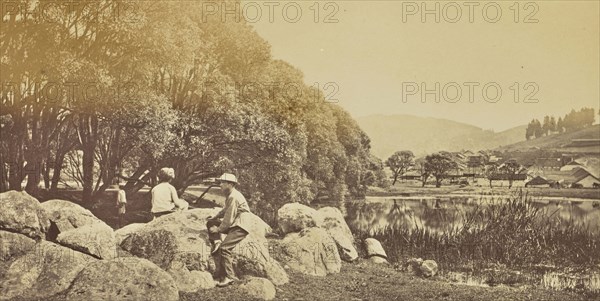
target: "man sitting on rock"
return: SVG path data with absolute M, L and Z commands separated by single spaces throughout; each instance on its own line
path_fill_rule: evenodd
M 233 174 L 225 173 L 218 179 L 221 189 L 226 197 L 225 207 L 213 218 L 209 217 L 209 224 L 212 226 L 212 221 L 219 218 L 224 218 L 216 230 L 220 233 L 227 234 L 219 246 L 217 237 L 214 233 L 208 235 L 215 238 L 215 242 L 213 248 L 213 254 L 217 268 L 216 275 L 218 277 L 223 276 L 222 280 L 217 283 L 218 287 L 223 287 L 233 283 L 236 278 L 233 268 L 233 250 L 237 244 L 243 240 L 248 234 L 250 229 L 252 215 L 248 204 L 245 198 L 235 187 L 238 183 L 236 178 Z M 211 227 L 213 231 L 216 229 Z
M 174 186 L 169 183 L 174 179 L 175 175 L 174 169 L 165 167 L 158 171 L 158 177 L 160 183 L 151 189 L 152 203 L 152 207 L 151 212 L 153 213 L 154 219 L 164 215 L 175 212 L 177 210 L 187 210 L 189 205 L 185 200 L 180 199 Z

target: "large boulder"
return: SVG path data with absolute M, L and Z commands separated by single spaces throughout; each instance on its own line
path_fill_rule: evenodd
M 179 300 L 179 295 L 177 287 L 173 278 L 167 273 L 151 262 L 141 258 L 129 257 L 98 261 L 86 266 L 77 276 L 73 282 L 66 295 L 67 300 L 141 300 L 174 301 Z
M 75 203 L 63 200 L 54 199 L 41 203 L 41 206 L 51 220 L 56 226 L 59 233 L 65 232 L 71 230 L 87 225 L 103 222 L 95 216 L 90 211 Z
M 245 294 L 245 295 L 253 299 L 264 300 L 274 300 L 276 293 L 276 289 L 272 282 L 264 278 L 250 277 L 239 287 Z
M 56 241 L 60 244 L 84 253 L 89 254 L 101 259 L 111 259 L 117 257 L 117 252 L 115 242 L 115 235 L 113 229 L 103 222 L 83 226 L 75 229 L 63 232 L 59 234 Z
M 335 241 L 339 250 L 341 259 L 347 261 L 352 262 L 358 258 L 358 253 L 354 245 L 354 237 L 341 212 L 338 208 L 330 207 L 323 207 L 317 211 L 322 219 L 321 227 L 325 229 L 328 233 Z
M 169 268 L 168 272 L 173 278 L 178 288 L 179 292 L 195 292 L 201 289 L 207 289 L 215 287 L 216 283 L 212 276 L 209 272 L 203 271 L 192 271 L 188 270 L 186 266 L 181 263 L 175 263 Z
M 277 222 L 280 229 L 283 234 L 300 231 L 306 228 L 315 227 L 320 227 L 322 219 L 321 218 L 316 210 L 300 203 L 287 203 L 278 210 L 277 217 Z
M 377 240 L 373 238 L 368 238 L 366 239 L 365 240 L 365 244 L 367 255 L 368 256 L 369 260 L 375 263 L 388 263 L 387 259 L 387 255 L 380 242 Z
M 245 229 L 251 234 L 255 235 L 255 237 L 262 240 L 266 240 L 267 233 L 268 234 L 272 232 L 272 228 L 265 222 L 259 217 L 256 215 L 252 214 L 250 215 L 249 215 L 246 221 L 249 224 L 247 225 L 249 229 Z
M 341 266 L 341 260 L 335 242 L 325 230 L 316 227 L 307 228 L 298 233 L 290 233 L 280 242 L 278 251 L 282 261 L 285 264 L 295 271 L 310 275 L 319 276 L 323 276 L 333 273 L 339 273 Z
M 215 266 L 211 253 L 206 223 L 209 216 L 214 216 L 220 211 L 216 209 L 194 209 L 170 214 L 160 217 L 129 234 L 120 245 L 123 249 L 136 256 L 148 259 L 167 271 L 175 265 L 182 264 L 190 271 L 205 271 L 214 272 Z M 272 259 L 269 253 L 267 239 L 259 234 L 266 232 L 261 220 L 255 223 L 257 230 L 251 229 L 251 233 L 233 249 L 234 257 L 234 268 L 239 276 L 248 275 L 268 278 L 278 285 L 289 282 L 287 275 L 279 263 Z
M 3 231 L 0 231 L 0 279 L 3 279 L 5 274 L 11 265 L 15 260 L 33 250 L 36 244 L 36 241 L 22 234 L 15 233 Z
M 147 259 L 154 263 L 163 269 L 168 269 L 175 258 L 178 254 L 179 250 L 179 246 L 178 239 L 173 232 L 162 229 L 142 231 L 132 233 L 122 242 L 121 247 L 133 255 L 139 257 Z
M 134 223 L 127 225 L 114 231 L 115 233 L 115 244 L 120 245 L 125 238 L 136 231 L 140 229 L 146 225 L 145 223 Z
M 25 192 L 9 191 L 0 194 L 0 202 L 2 205 L 2 210 L 0 210 L 0 230 L 4 230 L 23 234 L 34 239 L 43 239 L 50 226 L 48 217 L 37 200 Z
M 282 285 L 288 283 L 289 281 L 288 275 L 278 261 L 271 257 L 268 246 L 269 242 L 265 239 L 258 238 L 256 235 L 250 234 L 233 249 L 234 267 L 239 276 L 249 275 L 268 279 L 276 285 Z
M 183 262 L 189 270 L 210 270 L 209 262 L 211 258 L 210 254 L 211 248 L 209 244 L 206 223 L 208 217 L 216 215 L 219 209 L 193 209 L 173 213 L 159 217 L 133 232 L 120 244 L 123 249 L 136 256 L 148 259 L 164 269 L 168 269 L 173 261 Z
M 7 300 L 17 296 L 28 299 L 45 298 L 52 296 L 67 289 L 80 271 L 88 264 L 97 260 L 90 256 L 56 244 L 46 241 L 42 241 L 37 244 L 33 250 L 25 255 L 20 257 L 13 262 L 0 283 L 0 300 Z
M 112 228 L 95 216 L 88 210 L 73 202 L 62 200 L 50 200 L 41 204 L 51 221 L 55 226 L 53 234 L 57 235 L 55 239 L 60 244 L 76 250 L 96 257 L 102 259 L 111 259 L 117 256 L 115 233 Z
M 15 259 L 21 256 L 26 254 L 34 248 L 36 244 L 35 240 L 32 239 L 24 235 L 5 231 L 0 231 L 0 261 L 7 262 Z

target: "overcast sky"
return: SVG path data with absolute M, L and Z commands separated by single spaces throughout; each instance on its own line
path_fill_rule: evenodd
M 307 83 L 317 83 L 323 88 L 327 82 L 336 83 L 328 86 L 326 92 L 355 117 L 376 114 L 408 114 L 451 119 L 498 131 L 526 123 L 533 118 L 542 118 L 546 114 L 562 116 L 572 108 L 593 107 L 598 111 L 600 104 L 600 28 L 599 19 L 600 9 L 598 1 L 555 1 L 519 2 L 518 11 L 514 1 L 496 1 L 482 9 L 487 2 L 477 2 L 472 6 L 464 2 L 450 2 L 352 1 L 322 2 L 298 1 L 302 14 L 296 17 L 294 5 L 288 5 L 286 15 L 283 8 L 285 1 L 274 7 L 270 22 L 268 2 L 247 2 L 243 4 L 258 33 L 271 43 L 274 57 L 285 60 L 303 71 Z M 435 82 L 440 83 L 440 102 L 436 103 L 433 94 L 426 96 L 425 103 L 421 102 L 422 84 L 435 91 Z M 422 19 L 422 3 L 433 10 L 438 2 L 440 23 L 436 23 L 434 14 L 425 15 L 425 23 Z M 487 100 L 483 98 L 483 87 L 488 83 Z M 538 103 L 523 103 L 528 95 Z M 503 94 L 495 101 L 498 86 Z M 257 7 L 261 8 L 262 16 L 256 17 Z M 462 95 L 456 99 L 458 86 Z M 457 15 L 457 7 L 461 9 L 461 16 Z M 470 100 L 471 91 L 475 94 Z

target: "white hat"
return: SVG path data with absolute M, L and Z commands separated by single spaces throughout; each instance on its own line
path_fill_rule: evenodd
M 174 179 L 175 175 L 175 172 L 173 168 L 163 167 L 165 168 L 161 168 L 158 173 L 159 178 L 167 178 Z
M 233 183 L 238 184 L 237 179 L 235 175 L 229 173 L 225 173 L 222 175 L 216 180 L 219 181 L 224 181 Z

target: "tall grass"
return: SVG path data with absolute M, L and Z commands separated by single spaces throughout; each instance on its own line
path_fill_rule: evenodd
M 458 213 L 457 222 L 441 231 L 422 226 L 411 229 L 388 227 L 373 233 L 362 232 L 357 235 L 362 238 L 373 237 L 381 241 L 385 247 L 391 261 L 398 262 L 411 257 L 418 257 L 436 260 L 442 269 L 453 269 L 465 267 L 479 268 L 500 265 L 514 268 L 537 265 L 549 265 L 559 267 L 577 267 L 600 264 L 600 235 L 596 232 L 592 231 L 584 224 L 573 221 L 564 221 L 539 209 L 532 206 L 531 198 L 521 192 L 506 199 L 492 201 L 488 203 L 480 202 L 474 210 L 465 210 Z

